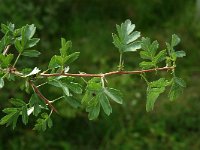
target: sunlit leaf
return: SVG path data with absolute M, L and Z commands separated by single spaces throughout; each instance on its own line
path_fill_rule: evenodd
M 136 51 L 136 50 L 141 48 L 141 43 L 139 41 L 135 41 L 140 37 L 140 32 L 136 31 L 133 32 L 133 31 L 135 27 L 135 25 L 131 23 L 131 21 L 130 20 L 126 20 L 125 22 L 120 25 L 122 26 L 116 25 L 116 26 L 118 34 L 119 35 L 115 34 L 112 34 L 113 40 L 113 44 L 118 48 L 120 53 L 128 52 L 132 51 Z

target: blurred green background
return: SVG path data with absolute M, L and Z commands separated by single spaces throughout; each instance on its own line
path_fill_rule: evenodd
M 167 94 L 163 94 L 156 103 L 154 111 L 149 113 L 145 112 L 145 83 L 137 76 L 124 76 L 109 78 L 109 86 L 118 88 L 124 92 L 124 105 L 112 104 L 113 108 L 113 112 L 108 118 L 102 111 L 99 119 L 93 121 L 89 121 L 85 112 L 81 110 L 75 110 L 66 103 L 62 101 L 57 103 L 56 107 L 60 112 L 62 116 L 53 115 L 53 119 L 54 127 L 43 133 L 38 133 L 32 130 L 34 123 L 34 119 L 30 121 L 29 125 L 25 126 L 20 122 L 18 122 L 17 129 L 13 130 L 10 127 L 0 126 L 0 150 L 42 150 L 46 149 L 51 150 L 92 150 L 96 149 L 109 150 L 173 150 L 200 150 L 200 50 L 200 17 L 198 3 L 199 0 L 153 0 L 149 1 L 141 0 L 56 0 L 0 0 L 0 23 L 12 22 L 19 27 L 26 24 L 35 24 L 37 27 L 37 37 L 42 39 L 37 47 L 42 53 L 39 58 L 30 59 L 22 58 L 18 64 L 19 68 L 23 66 L 33 67 L 37 66 L 42 69 L 45 69 L 52 55 L 57 53 L 60 46 L 60 37 L 64 37 L 72 40 L 74 49 L 81 52 L 80 59 L 71 66 L 71 71 L 74 72 L 82 71 L 90 73 L 97 73 L 115 70 L 118 62 L 118 53 L 112 43 L 112 38 L 111 33 L 115 32 L 115 24 L 120 24 L 127 19 L 131 19 L 136 25 L 136 29 L 142 32 L 142 36 L 148 36 L 153 39 L 157 39 L 160 42 L 162 49 L 165 45 L 165 41 L 169 41 L 173 32 L 181 37 L 182 41 L 178 48 L 186 51 L 187 55 L 184 59 L 180 59 L 178 64 L 177 73 L 185 79 L 187 83 L 187 87 L 184 92 L 184 95 L 174 102 L 169 102 Z M 4 89 L 0 91 L 0 107 L 1 111 L 8 104 L 7 100 L 12 97 L 22 97 L 27 100 L 30 97 L 20 90 L 18 82 L 13 83 L 9 82 Z M 140 59 L 138 53 L 129 53 L 126 57 L 126 68 L 129 70 L 137 68 Z M 56 97 L 59 92 L 49 86 L 43 91 L 44 95 L 50 98 Z M 1 118 L 4 113 L 0 113 Z

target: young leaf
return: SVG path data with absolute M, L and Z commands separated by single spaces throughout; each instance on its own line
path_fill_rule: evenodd
M 176 57 L 182 57 L 186 56 L 186 53 L 183 51 L 176 51 L 175 54 L 176 52 Z
M 38 57 L 41 53 L 39 51 L 33 50 L 25 50 L 22 54 L 23 56 L 32 57 Z
M 61 45 L 60 52 L 62 57 L 67 57 L 65 56 L 69 55 L 70 52 L 68 51 L 70 50 L 72 46 L 72 42 L 71 41 L 67 41 L 63 38 L 61 38 Z
M 122 104 L 123 101 L 121 92 L 118 90 L 111 88 L 105 88 L 103 89 L 105 94 L 114 101 L 120 104 Z
M 180 39 L 176 34 L 174 34 L 172 35 L 172 39 L 171 43 L 172 47 L 173 47 L 179 44 L 181 40 Z
M 140 54 L 146 52 L 144 58 L 142 59 L 148 59 L 152 60 L 156 53 L 158 49 L 159 45 L 157 41 L 153 41 L 152 44 L 150 38 L 146 37 L 148 38 L 144 38 L 143 36 L 141 44 L 142 52 L 141 50 Z
M 155 67 L 155 63 L 153 62 L 148 62 L 144 61 L 140 63 L 139 66 L 144 69 L 147 69 Z
M 151 60 L 152 58 L 148 51 L 140 51 L 140 55 L 142 59 L 146 59 Z

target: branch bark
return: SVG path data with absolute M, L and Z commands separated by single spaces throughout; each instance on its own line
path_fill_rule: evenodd
M 56 73 L 52 74 L 42 73 L 39 75 L 45 77 L 60 76 L 65 76 L 80 77 L 103 77 L 115 75 L 131 74 L 139 74 L 147 72 L 161 71 L 168 70 L 172 70 L 176 68 L 172 66 L 173 67 L 167 67 L 157 68 L 145 70 L 129 71 L 114 71 L 105 73 L 95 74 L 86 74 L 88 73 L 84 74 L 83 73 L 81 74 L 64 73 Z
M 31 81 L 29 81 L 30 84 L 37 95 L 43 100 L 44 100 L 45 103 L 48 104 L 48 105 L 51 109 L 52 110 L 57 113 L 59 112 L 55 109 L 55 108 L 49 101 L 46 97 L 44 97 L 42 93 L 41 93 L 37 87 L 38 86 L 34 86 L 36 85 Z

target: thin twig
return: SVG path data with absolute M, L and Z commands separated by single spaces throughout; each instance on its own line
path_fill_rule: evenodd
M 3 52 L 3 55 L 6 55 L 11 45 L 7 45 Z
M 54 73 L 52 74 L 42 73 L 39 75 L 45 77 L 60 76 L 66 76 L 81 77 L 104 77 L 114 75 L 132 74 L 139 74 L 147 72 L 161 71 L 168 70 L 173 70 L 174 68 L 173 66 L 171 67 L 156 68 L 152 69 L 145 70 L 129 71 L 114 71 L 105 73 L 97 74 L 80 74 L 64 73 Z
M 19 59 L 19 58 L 21 55 L 21 53 L 19 53 L 13 65 L 13 69 L 14 68 Z
M 57 114 L 58 112 L 55 108 L 49 101 L 46 97 L 43 96 L 43 95 L 35 85 L 32 81 L 29 81 L 30 84 L 37 95 L 43 100 L 44 100 L 45 103 L 48 104 L 48 105 L 51 109 L 52 110 L 56 112 Z

